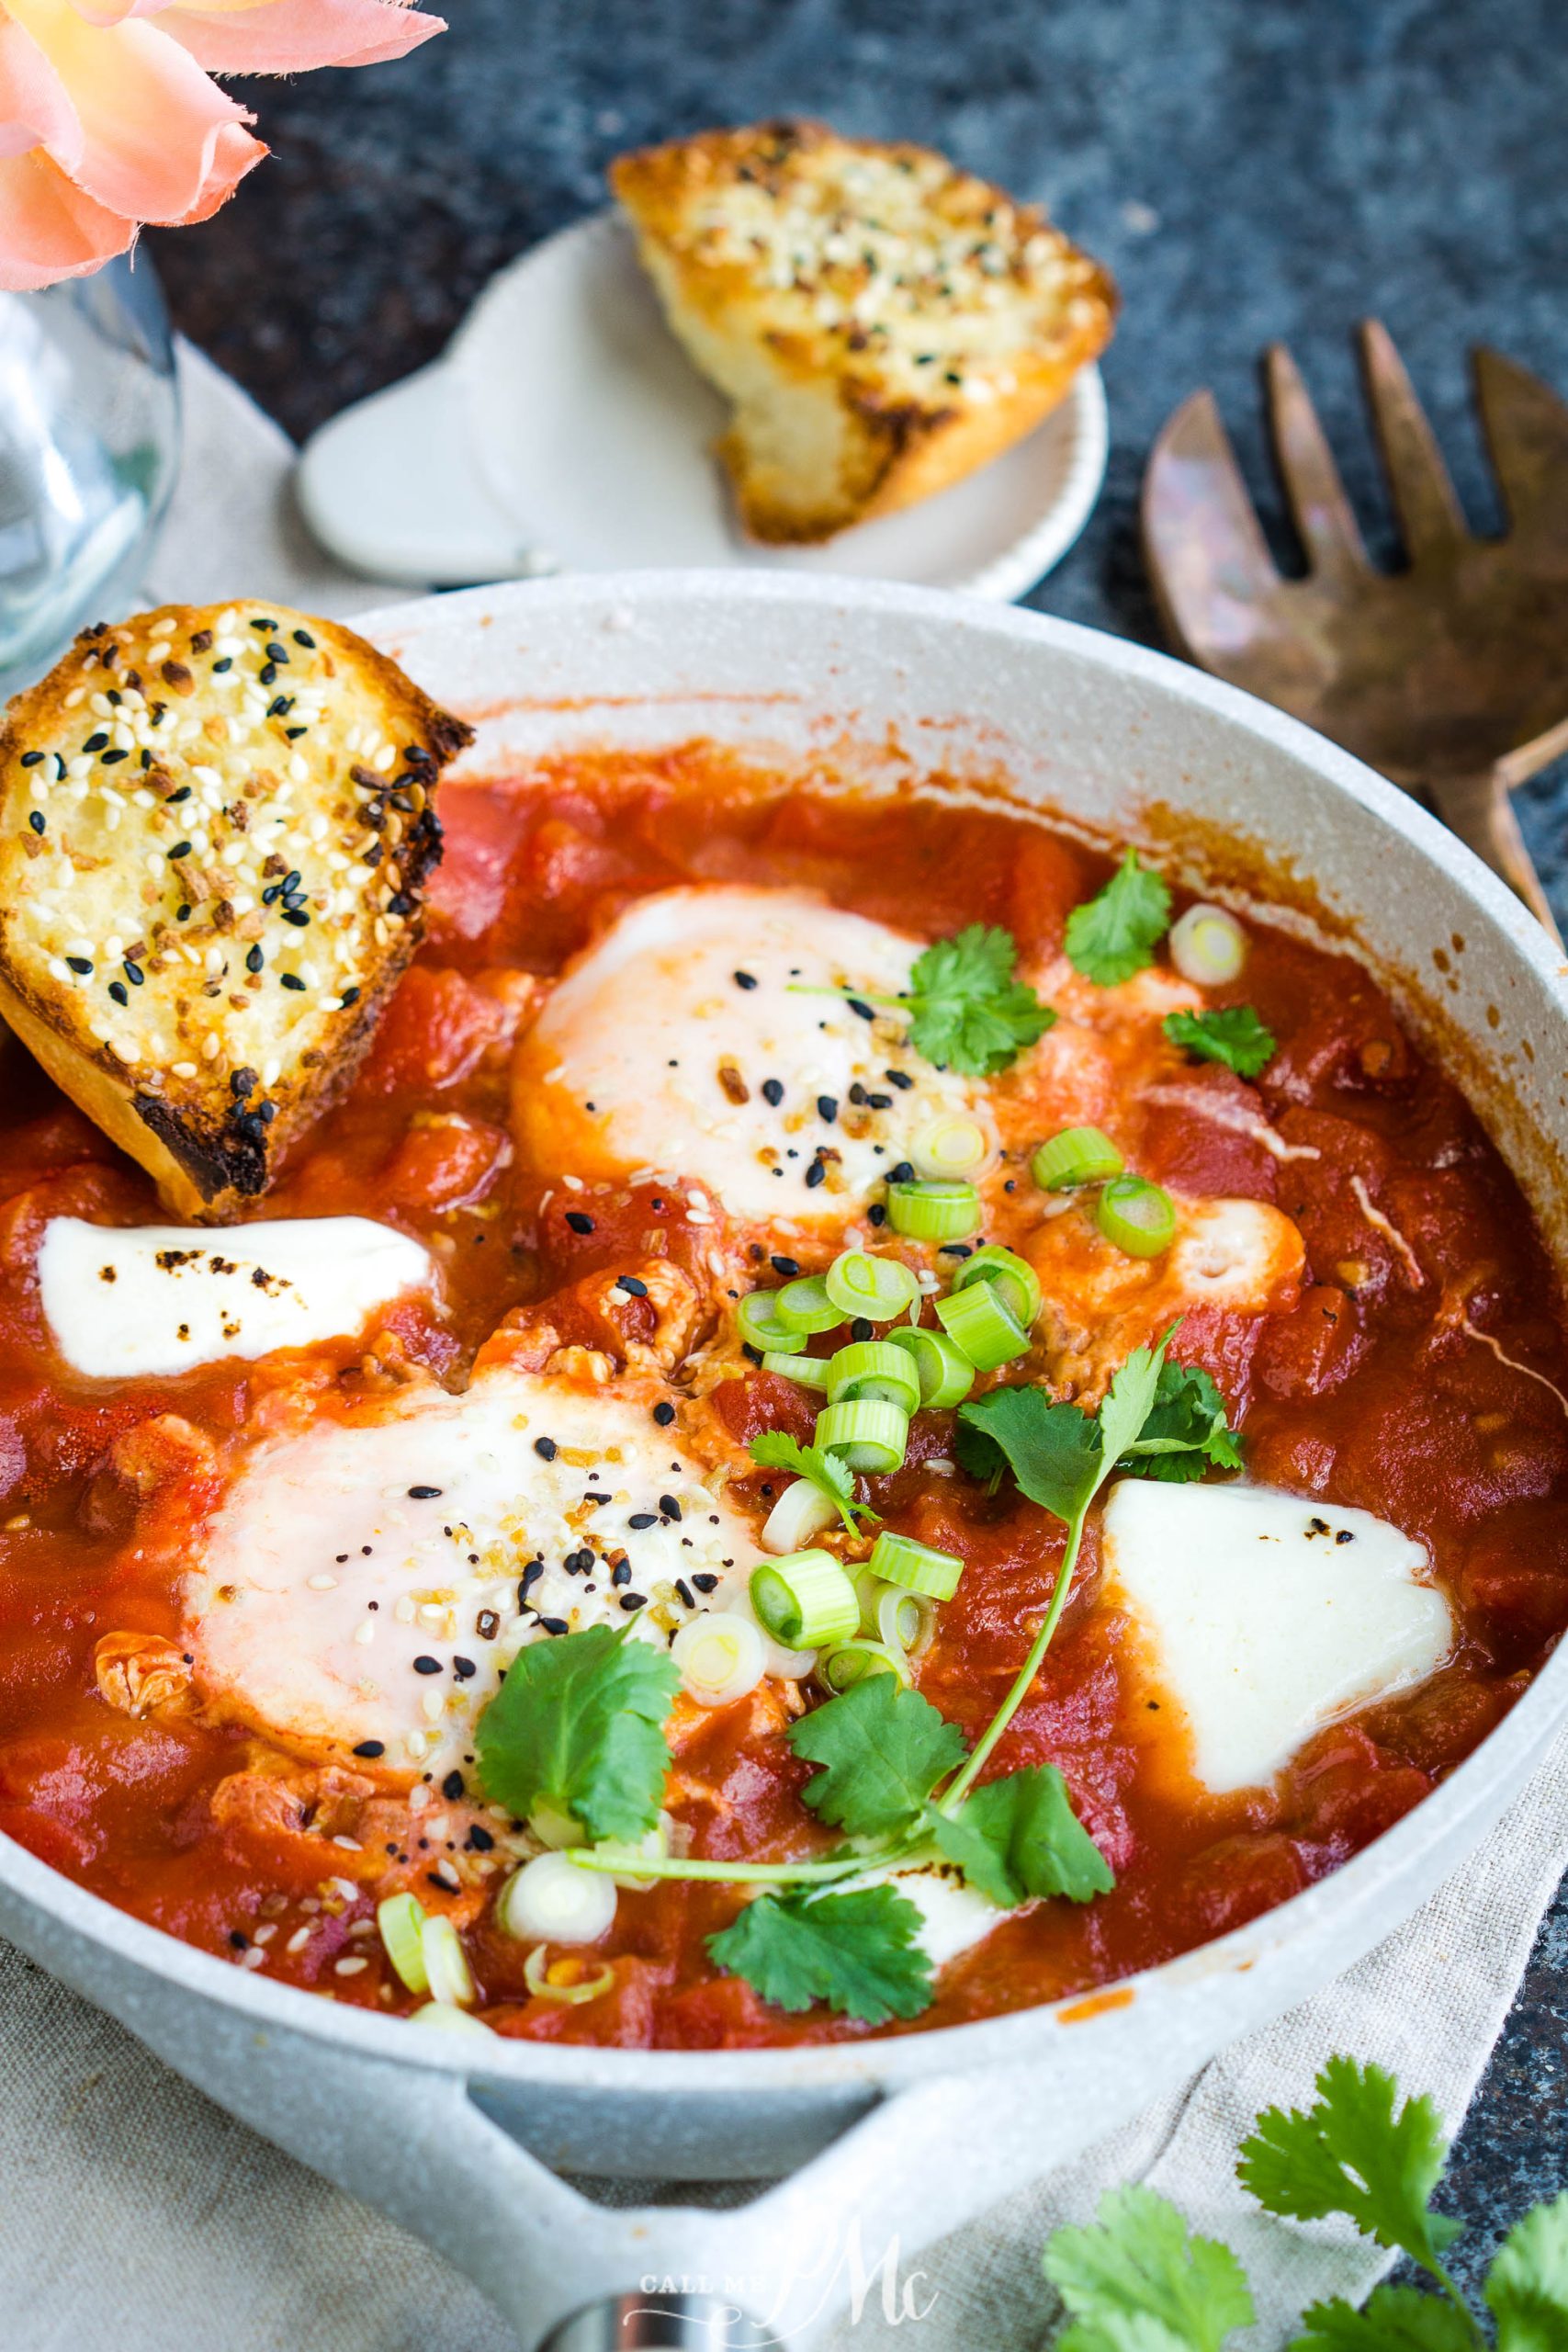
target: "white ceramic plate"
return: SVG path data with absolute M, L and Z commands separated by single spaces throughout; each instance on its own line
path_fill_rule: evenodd
M 374 576 L 424 584 L 669 566 L 759 566 L 958 589 L 1003 602 L 1022 594 L 1061 559 L 1083 529 L 1104 478 L 1108 436 L 1104 389 L 1097 368 L 1081 370 L 1065 403 L 1021 444 L 951 489 L 909 510 L 848 530 L 822 548 L 762 548 L 740 535 L 712 447 L 727 415 L 723 400 L 697 375 L 669 332 L 623 221 L 609 212 L 581 221 L 534 249 L 493 279 L 440 360 L 348 410 L 312 436 L 301 458 L 298 488 L 306 520 L 335 556 Z

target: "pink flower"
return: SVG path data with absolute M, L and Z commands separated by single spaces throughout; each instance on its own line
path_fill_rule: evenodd
M 28 289 L 91 271 L 130 247 L 141 223 L 182 224 L 209 217 L 267 150 L 246 129 L 252 117 L 220 89 L 210 74 L 295 72 L 328 64 L 360 64 L 400 56 L 445 27 L 440 19 L 416 12 L 407 0 L 0 0 L 0 289 Z

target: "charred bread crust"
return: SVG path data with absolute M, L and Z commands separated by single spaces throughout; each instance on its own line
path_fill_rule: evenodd
M 85 631 L 47 679 L 11 703 L 0 736 L 0 1014 L 66 1092 L 152 1173 L 172 1211 L 209 1222 L 233 1217 L 268 1188 L 290 1144 L 348 1084 L 423 930 L 423 888 L 442 850 L 434 795 L 442 767 L 472 739 L 466 723 L 439 709 L 379 650 L 344 628 L 270 605 L 239 603 L 208 610 L 174 606 Z
M 620 157 L 609 175 L 671 325 L 695 363 L 731 400 L 735 413 L 719 447 L 746 529 L 762 541 L 812 541 L 934 493 L 1005 449 L 1041 422 L 1111 336 L 1117 300 L 1110 278 L 1033 208 L 919 146 L 847 141 L 821 123 L 801 119 L 705 133 Z

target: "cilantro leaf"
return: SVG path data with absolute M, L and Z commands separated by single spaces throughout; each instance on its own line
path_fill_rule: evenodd
M 908 989 L 900 1001 L 911 1013 L 910 1044 L 928 1060 L 966 1074 L 988 1077 L 1009 1067 L 1021 1050 L 1037 1041 L 1057 1018 L 1030 986 L 1015 978 L 1016 949 L 1012 936 L 1004 929 L 976 923 L 924 950 L 912 967 Z
M 1448 2298 L 1408 2287 L 1377 2286 L 1361 2311 L 1338 2297 L 1312 2306 L 1303 2315 L 1303 2333 L 1294 2339 L 1289 2352 L 1476 2352 L 1477 2335 L 1467 2315 Z
M 1166 1363 L 1166 1350 L 1176 1327 L 1173 1323 L 1156 1349 L 1139 1348 L 1130 1353 L 1111 1380 L 1096 1418 L 1103 1467 L 1101 1476 L 1139 1440 L 1156 1403 Z
M 1198 1057 L 1220 1063 L 1247 1080 L 1260 1073 L 1277 1049 L 1277 1040 L 1250 1005 L 1200 1012 L 1176 1011 L 1166 1017 L 1161 1026 L 1168 1039 Z
M 1074 1405 L 1053 1402 L 1041 1387 L 1026 1385 L 996 1388 L 959 1408 L 955 1443 L 961 1466 L 995 1486 L 1004 1469 L 1010 1469 L 1022 1493 L 1070 1526 L 1092 1498 L 1101 1469 L 1100 1438 L 1094 1419 Z
M 1492 2265 L 1483 2297 L 1497 2324 L 1497 2352 L 1557 2352 L 1568 2339 L 1568 2192 L 1529 2211 L 1509 2232 Z
M 1207 1466 L 1234 1470 L 1242 1467 L 1241 1440 L 1228 1426 L 1226 1403 L 1210 1375 L 1202 1368 L 1167 1362 L 1162 1365 L 1154 1401 L 1138 1438 L 1123 1451 L 1115 1466 L 1119 1472 L 1178 1483 L 1200 1477 Z
M 1436 2109 L 1427 2097 L 1413 2097 L 1395 2113 L 1396 2085 L 1387 2071 L 1338 2055 L 1329 2059 L 1316 2078 L 1317 2099 L 1308 2111 L 1268 2109 L 1242 2147 L 1237 2177 L 1269 2211 L 1287 2219 L 1314 2220 L 1341 2212 L 1384 2248 L 1404 2252 L 1435 2277 L 1442 2278 L 1440 2256 L 1460 2225 L 1428 2210 L 1430 2198 L 1442 2176 L 1447 2147 Z
M 917 1939 L 922 1916 L 915 1905 L 886 1883 L 843 1893 L 766 1894 L 749 1903 L 731 1926 L 708 1939 L 707 1951 L 719 1966 L 746 1979 L 766 2001 L 789 2011 L 801 2011 L 818 2001 L 872 2026 L 917 2016 L 932 1997 L 931 1963 Z
M 670 1754 L 662 1726 L 680 1684 L 680 1673 L 666 1652 L 633 1636 L 630 1623 L 619 1631 L 601 1625 L 528 1645 L 513 1658 L 500 1690 L 479 1720 L 476 1745 L 479 1775 L 485 1795 L 524 1819 L 545 1803 L 574 1817 L 595 1838 L 637 1838 L 657 1824 Z
M 790 1470 L 812 1483 L 836 1505 L 846 1531 L 855 1533 L 857 1518 L 878 1520 L 880 1516 L 870 1505 L 854 1500 L 852 1476 L 837 1455 L 826 1453 L 810 1443 L 804 1444 L 787 1431 L 765 1431 L 751 1440 L 749 1449 L 752 1461 L 761 1467 Z
M 1229 2247 L 1217 2240 L 1193 2235 L 1175 2207 L 1148 2188 L 1133 2186 L 1109 2193 L 1101 2199 L 1095 2223 L 1055 2231 L 1043 2252 L 1043 2267 L 1074 2323 L 1059 2339 L 1055 2352 L 1218 2352 L 1233 2330 L 1252 2324 L 1256 2314 L 1243 2269 Z
M 1032 1897 L 1064 1896 L 1080 1904 L 1112 1889 L 1114 1877 L 1100 1850 L 1073 1811 L 1064 1778 L 1055 1766 L 1027 1767 L 976 1789 L 954 1817 L 932 1812 L 929 1825 L 940 1850 L 961 1870 L 971 1885 L 1009 1909 Z
M 963 1763 L 967 1748 L 961 1732 L 916 1690 L 900 1687 L 894 1676 L 879 1674 L 868 1678 L 798 1719 L 786 1735 L 794 1753 L 823 1767 L 805 1787 L 804 1801 L 825 1821 L 841 1828 L 852 1838 L 878 1836 L 905 1829 L 918 1818 L 936 1784 Z
M 1110 986 L 1128 979 L 1153 963 L 1153 951 L 1169 924 L 1171 895 L 1162 877 L 1141 865 L 1135 851 L 1129 848 L 1120 867 L 1095 898 L 1073 910 L 1066 924 L 1065 945 L 1067 957 L 1077 970 L 1097 985 Z

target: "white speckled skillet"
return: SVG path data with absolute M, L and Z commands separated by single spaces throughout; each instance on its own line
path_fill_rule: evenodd
M 135 1923 L 0 1838 L 0 1928 L 45 1967 L 114 2014 L 182 2074 L 294 2154 L 416 2230 L 470 2274 L 533 2346 L 576 2352 L 621 2344 L 707 2346 L 753 2341 L 724 2312 L 744 2305 L 770 2341 L 806 2346 L 851 2286 L 844 2235 L 852 2221 L 868 2264 L 897 2233 L 906 2255 L 1103 2134 L 1237 2036 L 1269 2019 L 1356 1961 L 1464 1860 L 1514 1795 L 1568 1707 L 1568 1645 L 1502 1724 L 1416 1811 L 1339 1872 L 1238 1933 L 1132 1982 L 1113 1998 L 849 2046 L 747 2052 L 640 2052 L 439 2037 L 267 1983 Z M 1333 935 L 1350 936 L 1463 1082 L 1534 1202 L 1559 1267 L 1568 1264 L 1568 969 L 1517 900 L 1410 799 L 1299 725 L 1198 673 L 1120 641 L 1017 610 L 889 586 L 731 572 L 604 577 L 481 590 L 394 608 L 367 625 L 437 698 L 476 719 L 479 740 L 445 790 L 518 751 L 709 737 L 763 753 L 811 758 L 881 789 L 1000 790 L 1102 834 L 1146 839 L 1206 882 L 1272 888 Z M 556 2168 L 598 2177 L 783 2181 L 739 2210 L 600 2206 L 558 2180 Z

